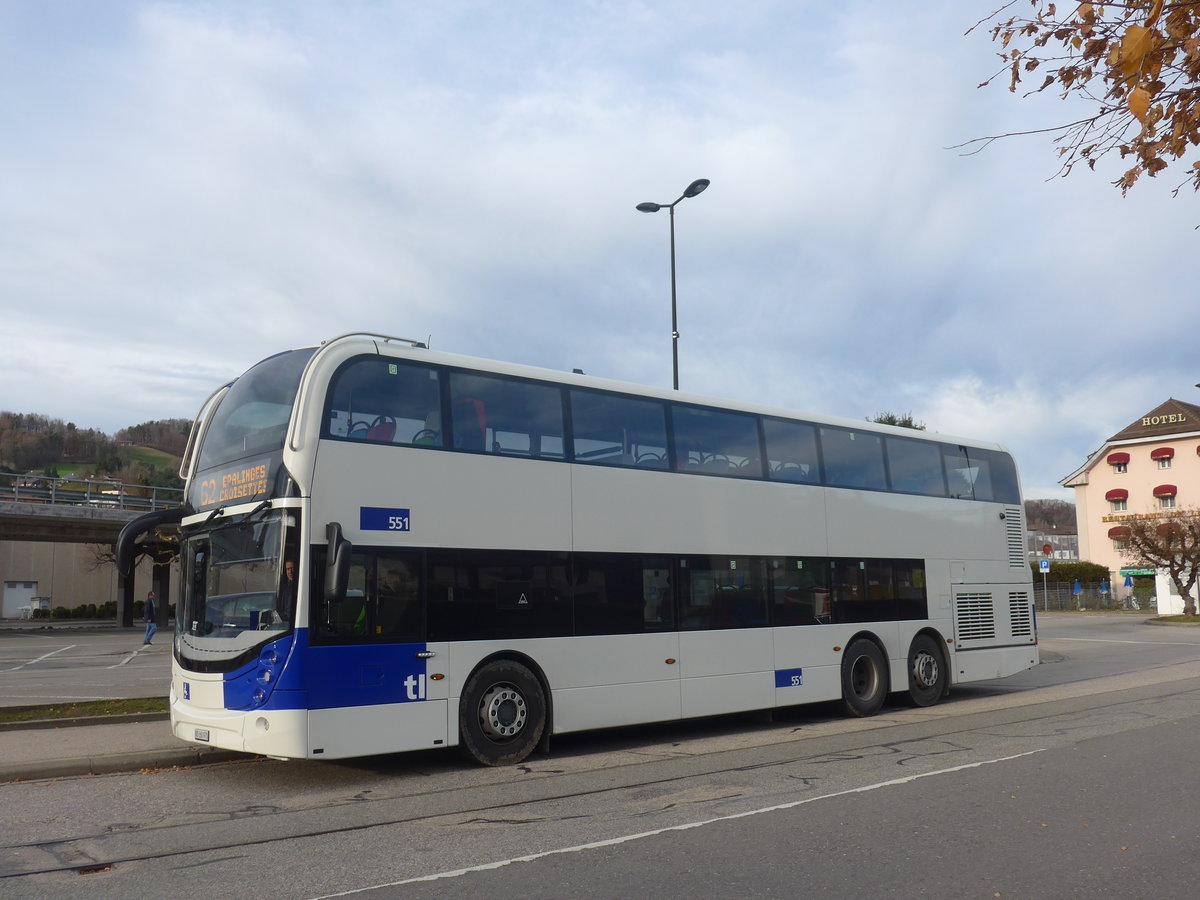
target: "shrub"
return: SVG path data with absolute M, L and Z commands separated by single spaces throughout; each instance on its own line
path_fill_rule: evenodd
M 1073 582 L 1077 580 L 1082 584 L 1099 582 L 1110 578 L 1110 571 L 1102 565 L 1084 561 L 1076 562 L 1059 562 L 1051 561 L 1049 574 L 1046 579 L 1051 582 Z M 1030 563 L 1030 567 L 1035 580 L 1040 581 L 1041 575 L 1038 569 L 1038 562 Z

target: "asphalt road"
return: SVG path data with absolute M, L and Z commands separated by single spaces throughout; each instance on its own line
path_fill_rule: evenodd
M 252 761 L 190 769 L 7 785 L 0 789 L 7 836 L 0 850 L 0 897 L 154 897 L 187 892 L 303 898 L 345 895 L 386 898 L 509 896 L 566 897 L 1192 897 L 1200 870 L 1193 847 L 1200 834 L 1200 807 L 1192 771 L 1200 734 L 1200 631 L 1149 626 L 1128 617 L 1043 617 L 1043 665 L 1015 679 L 956 689 L 949 701 L 927 711 L 892 705 L 872 720 L 848 720 L 826 707 L 699 721 L 557 738 L 552 755 L 504 769 L 475 768 L 450 753 L 409 754 L 339 763 Z

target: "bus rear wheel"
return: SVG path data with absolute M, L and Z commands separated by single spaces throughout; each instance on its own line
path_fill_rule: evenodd
M 923 634 L 915 637 L 910 647 L 908 658 L 908 693 L 913 705 L 920 707 L 926 707 L 934 705 L 940 701 L 945 694 L 948 674 L 944 656 L 938 642 L 928 635 Z
M 464 687 L 459 706 L 460 743 L 469 756 L 480 763 L 491 766 L 511 765 L 524 760 L 539 743 L 546 725 L 546 704 L 545 695 L 540 682 L 527 667 L 510 660 L 500 660 L 484 665 L 471 676 Z
M 888 678 L 886 662 L 882 652 L 874 642 L 863 637 L 853 641 L 846 649 L 842 663 L 841 672 L 843 703 L 847 711 L 853 716 L 866 717 L 876 714 L 882 706 L 888 692 Z

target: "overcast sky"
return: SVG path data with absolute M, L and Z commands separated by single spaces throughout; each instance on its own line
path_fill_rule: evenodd
M 972 157 L 946 148 L 976 136 L 1059 124 L 1076 112 L 1051 95 L 1023 100 L 1000 85 L 978 90 L 997 62 L 987 33 L 963 34 L 997 4 L 964 0 L 811 2 L 803 0 L 360 2 L 0 0 L 0 409 L 45 414 L 109 432 L 154 418 L 191 417 L 211 390 L 269 354 L 359 329 L 424 339 L 443 350 L 669 387 L 671 377 L 668 215 L 635 212 L 639 201 L 672 202 L 694 178 L 711 178 L 710 190 L 676 208 L 681 386 L 687 390 L 854 418 L 909 411 L 933 430 L 1000 441 L 1015 452 L 1028 497 L 1071 496 L 1056 484 L 1105 439 L 1170 396 L 1200 403 L 1197 197 L 1169 195 L 1183 170 L 1141 184 L 1125 199 L 1111 185 L 1120 161 L 1061 180 L 1048 137 L 1013 138 Z

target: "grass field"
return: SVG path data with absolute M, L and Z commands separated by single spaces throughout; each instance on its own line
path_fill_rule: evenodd
M 179 458 L 165 452 L 147 447 L 135 446 L 122 448 L 128 455 L 131 461 L 135 463 L 143 463 L 153 467 L 177 469 L 180 462 Z
M 163 468 L 173 471 L 177 470 L 180 462 L 179 458 L 163 451 L 143 446 L 130 446 L 121 448 L 121 452 L 133 463 L 139 463 L 158 468 Z M 97 474 L 95 464 L 62 461 L 51 466 L 57 476 L 63 478 L 69 477 L 85 479 Z

